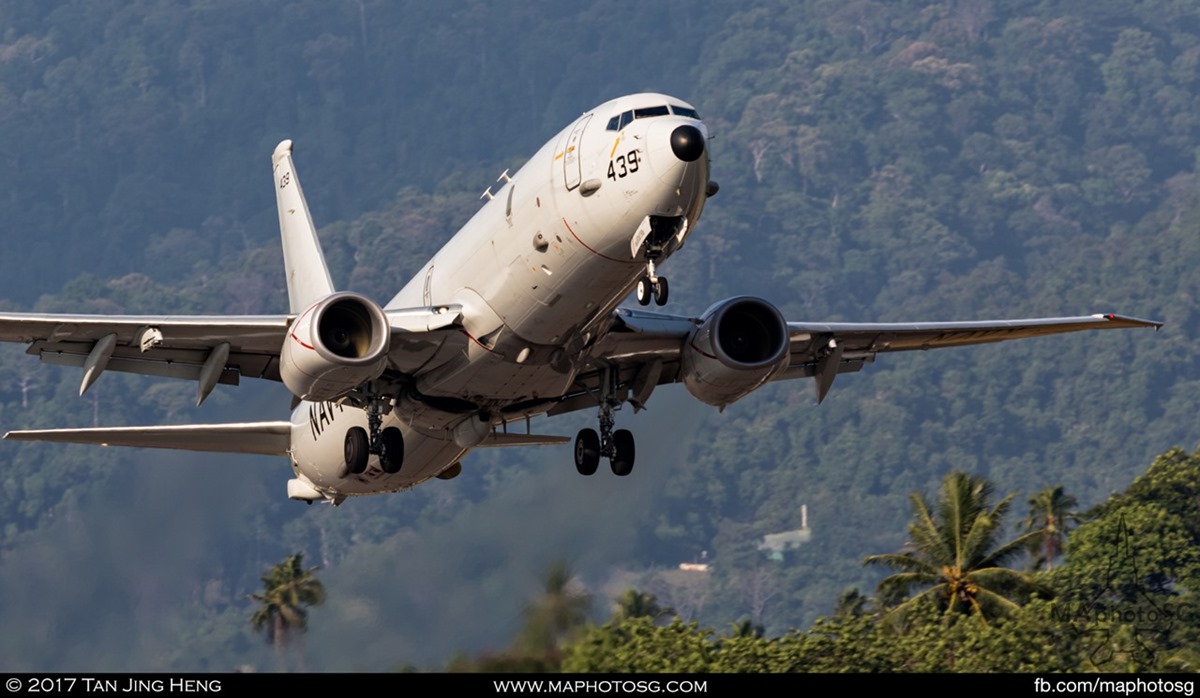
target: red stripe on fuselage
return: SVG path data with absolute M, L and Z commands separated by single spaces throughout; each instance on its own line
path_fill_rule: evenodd
M 582 245 L 589 251 L 598 256 L 607 260 L 619 263 L 627 263 L 627 260 L 621 260 L 610 257 L 594 249 L 581 239 L 573 230 L 567 222 L 565 218 L 561 219 L 569 233 Z

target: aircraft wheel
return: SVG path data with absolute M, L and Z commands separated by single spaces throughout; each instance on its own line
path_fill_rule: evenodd
M 384 429 L 381 436 L 383 442 L 384 452 L 381 458 L 381 467 L 387 474 L 394 474 L 401 469 L 404 458 L 404 443 L 401 431 L 393 426 Z
M 347 471 L 351 474 L 362 474 L 366 469 L 369 458 L 369 441 L 366 431 L 359 427 L 351 427 L 346 434 L 344 448 L 344 455 Z
M 634 466 L 635 454 L 635 443 L 633 435 L 629 430 L 622 429 L 613 432 L 613 442 L 615 453 L 610 462 L 613 473 L 618 476 L 626 476 L 630 474 Z
M 654 286 L 647 276 L 643 276 L 637 282 L 635 295 L 639 304 L 645 306 L 649 304 L 654 293 Z
M 595 473 L 598 467 L 600 456 L 600 437 L 594 429 L 584 428 L 578 434 L 575 443 L 574 459 L 577 470 L 581 475 L 589 476 Z
M 666 305 L 669 296 L 668 283 L 666 277 L 659 277 L 657 282 L 654 287 L 654 298 L 655 302 L 658 306 L 662 306 Z

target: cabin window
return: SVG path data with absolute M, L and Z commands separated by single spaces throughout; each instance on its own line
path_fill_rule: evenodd
M 691 108 L 677 105 L 672 105 L 671 108 L 674 114 L 699 120 L 700 118 L 697 111 Z

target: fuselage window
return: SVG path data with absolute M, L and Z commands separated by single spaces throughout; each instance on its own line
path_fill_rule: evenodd
M 633 111 L 627 111 L 622 113 L 620 117 L 619 129 L 624 129 L 628 124 L 632 122 L 633 118 Z
M 611 131 L 615 131 L 619 129 L 620 115 L 618 115 L 611 118 L 607 123 L 606 130 Z
M 674 114 L 699 120 L 700 118 L 697 111 L 691 108 L 676 105 L 672 105 L 672 110 Z

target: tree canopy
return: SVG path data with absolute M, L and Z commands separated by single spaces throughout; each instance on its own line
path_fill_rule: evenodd
M 913 494 L 914 521 L 909 525 L 909 549 L 900 553 L 870 555 L 864 564 L 882 565 L 899 571 L 880 581 L 878 593 L 884 599 L 901 598 L 888 615 L 904 616 L 928 598 L 947 613 L 973 614 L 985 623 L 987 619 L 1017 609 L 1017 603 L 1008 597 L 1014 594 L 1029 594 L 1036 590 L 1036 582 L 1028 575 L 1003 566 L 1026 549 L 1029 541 L 1042 534 L 1040 529 L 1001 544 L 1006 514 L 1016 493 L 1011 494 L 992 505 L 993 487 L 987 480 L 956 471 L 945 476 L 936 506 L 930 506 L 918 492 Z M 903 600 L 915 587 L 927 587 L 909 598 Z

